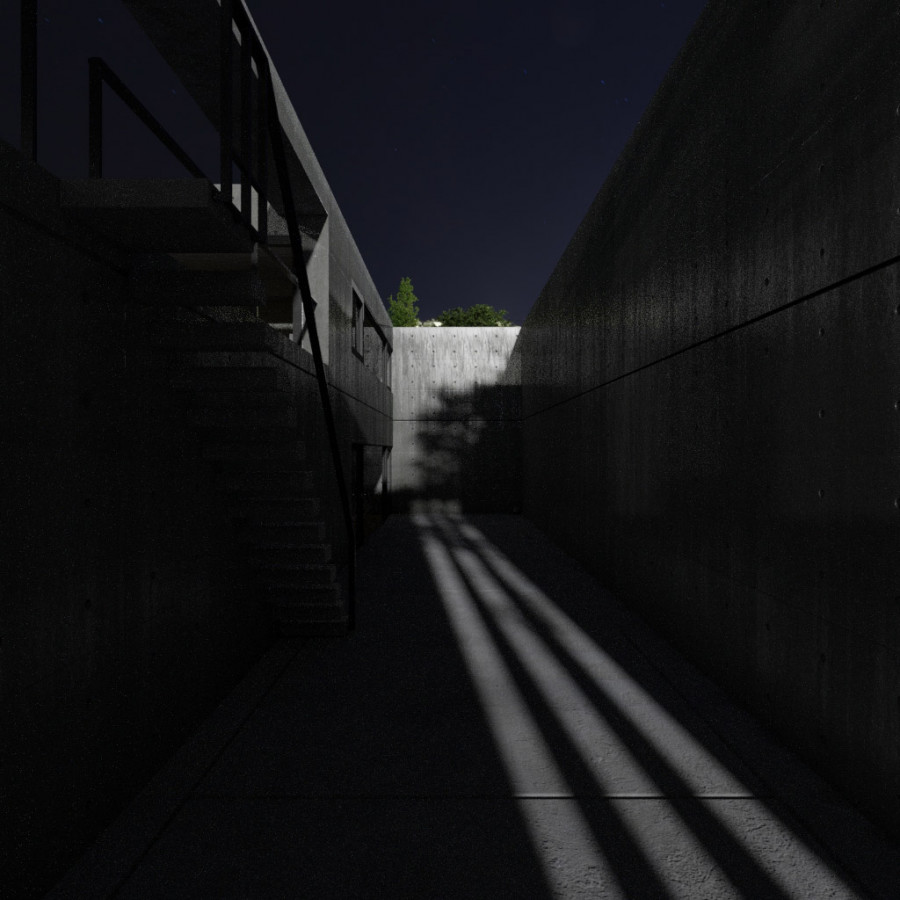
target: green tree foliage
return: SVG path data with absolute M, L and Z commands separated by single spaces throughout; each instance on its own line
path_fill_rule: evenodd
M 403 277 L 395 298 L 392 294 L 389 298 L 389 313 L 392 324 L 398 327 L 413 327 L 419 324 L 418 315 L 419 309 L 416 303 L 418 298 L 414 295 L 412 283 L 410 277 Z
M 505 310 L 495 310 L 492 306 L 485 304 L 475 304 L 466 309 L 459 307 L 444 311 L 438 318 L 444 327 L 512 326 L 512 323 Z

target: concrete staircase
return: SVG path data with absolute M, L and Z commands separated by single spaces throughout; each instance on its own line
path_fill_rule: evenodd
M 282 636 L 341 634 L 347 630 L 347 617 L 316 490 L 316 475 L 308 466 L 297 395 L 292 388 L 291 366 L 280 357 L 287 339 L 256 317 L 254 308 L 265 303 L 265 292 L 256 270 L 204 271 L 171 268 L 135 272 L 133 296 L 141 308 L 141 330 L 162 390 L 161 399 L 177 408 L 200 437 L 203 457 L 208 461 L 262 600 L 268 604 Z

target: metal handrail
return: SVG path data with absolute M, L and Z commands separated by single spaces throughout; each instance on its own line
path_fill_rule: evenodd
M 104 81 L 114 91 L 157 137 L 196 178 L 206 177 L 200 168 L 181 147 L 161 124 L 137 98 L 101 57 L 90 57 L 89 62 L 89 177 L 94 178 L 102 178 L 103 86 Z

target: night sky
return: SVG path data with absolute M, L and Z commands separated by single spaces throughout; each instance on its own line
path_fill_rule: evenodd
M 403 276 L 411 277 L 424 320 L 449 307 L 487 302 L 506 311 L 520 325 L 702 10 L 706 0 L 593 0 L 520 0 L 433 0 L 419 4 L 346 2 L 298 3 L 294 0 L 249 0 L 248 4 L 384 302 Z M 60 177 L 87 175 L 87 57 L 101 55 L 208 173 L 218 181 L 216 135 L 118 0 L 40 2 L 38 161 Z M 117 100 L 106 101 L 105 175 L 179 177 L 185 172 Z M 0 137 L 18 146 L 18 2 L 2 0 L 0 20 Z

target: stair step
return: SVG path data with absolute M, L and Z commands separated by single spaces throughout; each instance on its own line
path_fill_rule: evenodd
M 277 455 L 275 451 L 284 452 L 283 448 L 297 439 L 298 429 L 296 423 L 292 426 L 271 424 L 263 425 L 254 425 L 248 422 L 235 421 L 216 424 L 197 424 L 208 444 L 217 446 L 228 445 L 240 445 L 248 457 L 260 457 L 264 454 L 270 459 Z M 230 458 L 240 458 L 239 452 Z
M 236 431 L 253 430 L 285 429 L 297 431 L 297 409 L 290 404 L 271 406 L 254 406 L 250 405 L 240 406 L 188 406 L 186 412 L 189 420 L 202 429 L 222 429 Z
M 235 221 L 232 211 L 221 200 L 220 193 L 206 178 L 149 179 L 104 178 L 67 179 L 60 182 L 60 207 L 66 215 L 100 232 L 119 245 L 140 253 L 158 252 L 229 253 L 249 254 L 253 247 L 253 238 L 246 226 Z
M 289 434 L 283 434 L 277 439 L 266 440 L 249 439 L 244 435 L 236 435 L 225 432 L 217 435 L 212 433 L 207 435 L 208 441 L 203 448 L 202 455 L 207 460 L 219 461 L 248 471 L 261 470 L 270 471 L 273 464 L 282 464 L 293 465 L 305 461 L 307 452 L 305 443 L 297 437 L 297 429 L 291 429 Z
M 286 453 L 278 456 L 233 458 L 217 460 L 218 471 L 225 477 L 255 476 L 259 474 L 282 475 L 290 475 L 300 471 L 308 471 L 302 467 L 305 461 L 305 446 L 302 453 Z
M 338 581 L 327 584 L 319 584 L 300 587 L 284 587 L 274 586 L 264 589 L 263 599 L 278 610 L 279 621 L 284 621 L 289 618 L 299 622 L 306 616 L 310 618 L 331 620 L 340 618 L 346 615 L 341 597 L 341 590 Z
M 267 351 L 251 350 L 182 350 L 163 347 L 151 347 L 151 363 L 155 369 L 163 369 L 172 373 L 192 372 L 208 368 L 222 369 L 233 368 L 272 368 L 284 371 L 284 362 Z
M 152 393 L 147 393 L 145 399 L 148 408 L 160 413 L 178 410 L 201 427 L 235 426 L 240 427 L 295 427 L 298 422 L 297 406 L 289 395 L 276 392 L 218 392 L 234 394 L 234 402 L 228 402 L 225 396 L 213 397 L 210 403 L 203 393 L 190 390 L 179 390 L 163 386 Z
M 243 519 L 254 519 L 258 521 L 276 521 L 281 520 L 295 522 L 314 518 L 321 513 L 321 500 L 317 497 L 292 497 L 257 495 L 229 495 L 229 504 L 233 517 Z
M 264 284 L 257 271 L 250 269 L 234 271 L 206 271 L 175 269 L 162 270 L 158 269 L 140 268 L 131 273 L 132 295 L 137 302 L 149 305 L 220 306 L 255 308 L 266 304 L 266 292 Z
M 286 560 L 307 564 L 321 564 L 330 562 L 332 552 L 331 545 L 326 543 L 314 543 L 298 544 L 287 542 L 272 541 L 264 543 L 256 543 L 248 542 L 249 561 L 251 565 L 258 566 L 270 563 L 278 563 Z
M 297 620 L 289 611 L 283 611 L 278 608 L 273 608 L 273 618 L 280 636 L 285 638 L 318 637 L 330 637 L 347 636 L 349 629 L 349 620 L 346 614 L 341 615 L 334 618 L 320 619 L 313 619 L 310 615 Z
M 262 584 L 266 590 L 296 589 L 304 592 L 308 588 L 331 585 L 335 582 L 336 568 L 334 564 L 326 563 L 279 562 L 267 562 L 259 564 L 256 568 Z
M 287 544 L 303 545 L 310 544 L 321 544 L 325 537 L 325 527 L 323 522 L 268 518 L 248 521 L 239 533 L 239 540 L 246 545 L 263 548 L 271 544 L 280 546 Z
M 277 366 L 236 366 L 230 367 L 208 366 L 172 368 L 166 372 L 168 385 L 175 390 L 190 390 L 202 392 L 205 397 L 208 392 L 254 393 L 271 392 L 275 394 L 289 390 L 290 386 L 288 376 Z
M 220 480 L 220 489 L 237 494 L 241 493 L 271 494 L 307 495 L 314 490 L 315 480 L 312 472 L 307 470 L 283 471 L 262 470 L 254 472 L 224 473 Z
M 261 352 L 277 351 L 286 338 L 265 323 L 259 322 L 231 323 L 210 322 L 201 324 L 189 323 L 159 323 L 148 326 L 146 336 L 151 345 L 160 349 L 184 351 L 247 352 Z
M 245 388 L 236 390 L 207 387 L 200 387 L 185 380 L 184 386 L 172 387 L 172 391 L 179 402 L 188 407 L 217 409 L 222 408 L 296 408 L 293 396 L 287 392 L 274 389 L 262 390 L 253 390 Z

